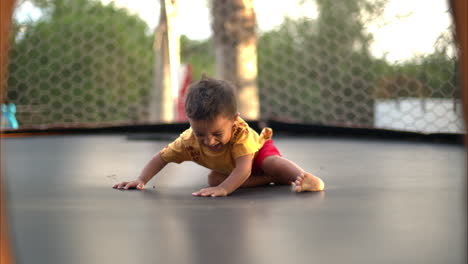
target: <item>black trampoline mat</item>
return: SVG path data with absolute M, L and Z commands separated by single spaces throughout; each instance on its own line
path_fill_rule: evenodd
M 236 263 L 425 263 L 465 263 L 466 246 L 465 175 L 464 150 L 462 146 L 415 142 L 384 141 L 365 139 L 318 138 L 306 137 L 276 137 L 275 142 L 283 155 L 324 180 L 327 190 L 319 193 L 291 193 L 288 186 L 271 186 L 237 190 L 230 197 L 216 198 L 191 197 L 191 193 L 205 186 L 208 170 L 193 163 L 171 164 L 148 183 L 144 191 L 118 191 L 110 187 L 118 181 L 135 178 L 150 157 L 170 141 L 130 140 L 124 135 L 78 135 L 3 139 L 3 158 L 5 167 L 10 229 L 18 263 L 113 263 Z

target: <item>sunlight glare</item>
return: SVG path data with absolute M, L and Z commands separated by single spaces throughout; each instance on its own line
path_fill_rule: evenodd
M 448 29 L 452 23 L 450 17 L 448 10 L 447 2 L 438 0 L 434 1 L 420 0 L 414 0 L 410 1 L 404 0 L 393 0 L 388 3 L 381 19 L 375 21 L 367 26 L 367 30 L 374 35 L 374 41 L 371 47 L 371 51 L 374 56 L 379 57 L 386 55 L 387 60 L 391 62 L 398 62 L 402 61 L 433 52 L 436 41 L 440 34 Z

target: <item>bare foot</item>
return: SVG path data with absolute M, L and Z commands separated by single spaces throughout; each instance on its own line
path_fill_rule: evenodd
M 296 178 L 296 181 L 292 183 L 292 191 L 296 192 L 313 191 L 320 191 L 324 190 L 324 185 L 323 181 L 319 178 L 309 173 L 305 173 L 300 175 Z

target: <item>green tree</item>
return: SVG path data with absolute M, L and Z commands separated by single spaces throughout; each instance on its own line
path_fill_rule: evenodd
M 411 97 L 424 98 L 445 98 L 449 99 L 456 98 L 460 98 L 460 91 L 458 78 L 457 59 L 452 53 L 454 50 L 454 42 L 449 30 L 441 33 L 435 45 L 435 49 L 433 53 L 418 56 L 403 62 L 390 65 L 385 65 L 386 70 L 384 74 L 380 76 L 380 80 L 376 86 L 376 93 L 373 95 L 379 98 L 391 98 L 393 99 Z
M 193 71 L 193 80 L 197 80 L 201 78 L 202 74 L 207 74 L 208 76 L 215 77 L 215 62 L 214 45 L 212 39 L 202 40 L 192 40 L 183 34 L 180 39 L 181 49 L 181 62 L 187 64 L 191 64 Z
M 403 74 L 419 81 L 424 87 L 425 92 L 424 97 L 441 98 L 461 98 L 460 93 L 457 64 L 458 66 L 458 59 L 450 53 L 455 49 L 453 37 L 449 29 L 448 31 L 441 33 L 435 44 L 435 49 L 433 53 L 418 57 L 415 58 L 401 65 L 395 66 L 395 69 L 398 73 Z
M 144 114 L 144 107 L 147 103 L 147 95 L 152 83 L 154 55 L 152 49 L 153 38 L 148 34 L 148 27 L 140 18 L 112 5 L 103 6 L 100 2 L 91 0 L 38 0 L 34 1 L 44 14 L 40 20 L 27 25 L 17 25 L 11 52 L 7 96 L 8 100 L 29 110 L 18 114 L 19 121 L 24 125 L 32 125 L 62 123 L 125 122 L 139 120 Z
M 260 36 L 258 52 L 259 64 L 259 86 L 261 97 L 261 109 L 263 118 L 277 118 L 300 122 L 360 126 L 373 126 L 373 109 L 375 99 L 395 99 L 407 97 L 460 98 L 460 91 L 458 81 L 457 58 L 452 54 L 454 49 L 453 38 L 450 29 L 442 33 L 435 45 L 436 49 L 433 53 L 411 59 L 402 63 L 389 63 L 385 58 L 375 58 L 370 54 L 371 34 L 366 33 L 363 19 L 363 14 L 371 20 L 380 16 L 387 1 L 352 0 L 348 1 L 317 0 L 319 14 L 316 19 L 286 19 L 279 28 L 265 33 Z
M 382 64 L 382 62 L 372 58 L 368 50 L 373 36 L 365 32 L 363 22 L 360 18 L 364 11 L 374 16 L 379 16 L 385 1 L 354 0 L 348 1 L 316 0 L 320 14 L 317 19 L 286 19 L 279 29 L 263 34 L 259 41 L 259 84 L 262 101 L 262 114 L 268 118 L 282 118 L 295 121 L 344 125 L 350 124 L 368 126 L 373 124 L 373 99 L 371 95 L 371 89 L 373 82 L 378 78 L 379 70 L 370 66 L 374 64 Z

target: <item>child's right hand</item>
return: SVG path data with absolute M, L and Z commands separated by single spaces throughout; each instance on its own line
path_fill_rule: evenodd
M 136 189 L 143 190 L 144 188 L 144 182 L 140 180 L 137 179 L 129 182 L 123 181 L 125 182 L 118 183 L 113 186 L 114 189 L 122 189 L 126 190 L 131 189 Z

